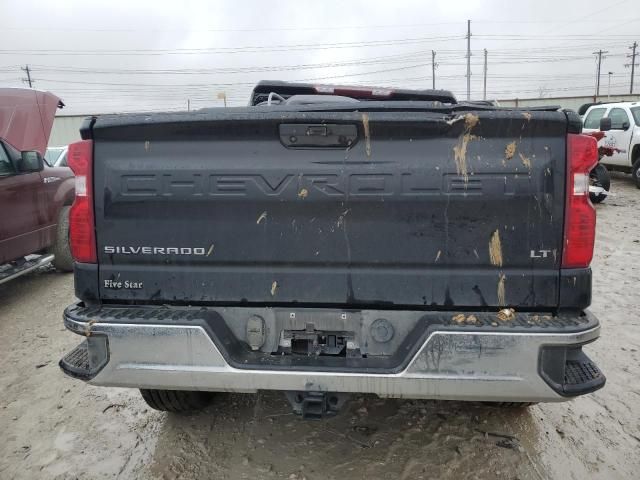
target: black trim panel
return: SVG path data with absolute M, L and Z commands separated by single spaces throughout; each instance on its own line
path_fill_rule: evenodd
M 559 301 L 559 308 L 570 308 L 585 309 L 591 304 L 592 294 L 592 273 L 591 268 L 585 268 L 583 269 L 561 269 L 560 274 Z

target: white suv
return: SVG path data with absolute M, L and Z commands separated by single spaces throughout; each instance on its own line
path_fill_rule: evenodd
M 606 136 L 602 141 L 602 145 L 618 149 L 612 156 L 605 156 L 599 161 L 609 169 L 632 173 L 636 184 L 640 189 L 640 102 L 621 102 L 617 103 L 607 103 L 591 105 L 585 113 L 583 127 L 583 132 L 588 133 L 599 130 L 600 118 L 611 118 L 611 129 L 606 132 Z

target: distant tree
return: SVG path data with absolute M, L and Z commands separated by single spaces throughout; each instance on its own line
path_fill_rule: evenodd
M 547 87 L 545 86 L 547 85 L 543 85 L 539 87 L 538 88 L 538 98 L 544 98 L 548 96 L 549 92 Z

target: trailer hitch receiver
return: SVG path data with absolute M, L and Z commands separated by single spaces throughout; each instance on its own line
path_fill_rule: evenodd
M 335 415 L 347 400 L 349 395 L 344 393 L 320 392 L 310 392 L 288 391 L 285 394 L 291 405 L 295 413 L 301 415 L 304 420 L 319 420 L 326 416 Z

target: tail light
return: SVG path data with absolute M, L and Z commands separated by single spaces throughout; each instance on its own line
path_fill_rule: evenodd
M 85 263 L 97 263 L 93 202 L 93 140 L 84 140 L 68 145 L 68 164 L 75 175 L 75 199 L 70 211 L 69 220 L 71 254 L 76 262 Z
M 597 140 L 591 136 L 579 134 L 568 134 L 567 149 L 567 183 L 565 213 L 564 244 L 562 263 L 563 268 L 587 268 L 592 260 L 595 238 L 596 212 L 589 198 L 589 173 L 597 163 L 598 159 Z
M 315 91 L 319 94 L 328 94 L 344 96 L 355 98 L 364 98 L 391 97 L 395 90 L 383 88 L 355 87 L 348 86 L 350 87 L 323 85 L 319 85 L 314 87 Z

